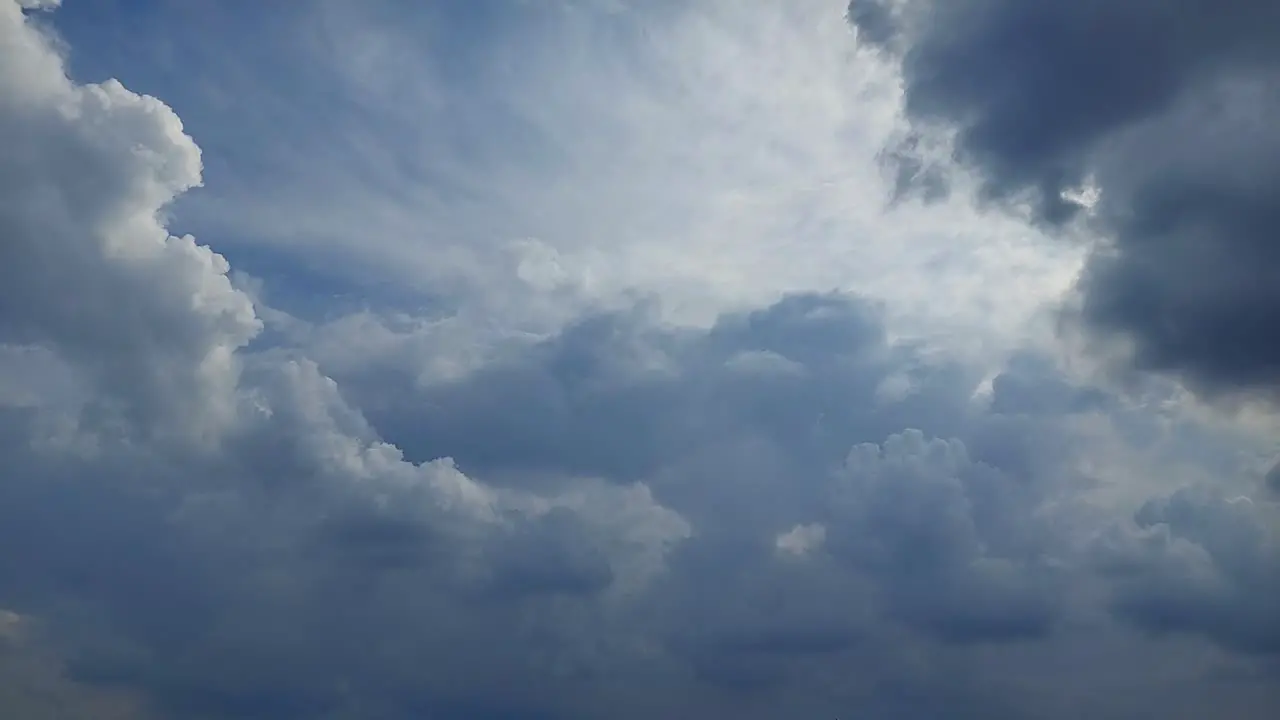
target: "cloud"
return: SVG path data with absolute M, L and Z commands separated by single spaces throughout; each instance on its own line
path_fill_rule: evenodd
M 1131 526 L 1119 528 L 1099 544 L 1100 559 L 1107 571 L 1116 575 L 1117 592 L 1113 608 L 1118 615 L 1152 633 L 1200 632 L 1247 653 L 1280 654 L 1280 614 L 1268 600 L 1280 589 L 1280 538 L 1276 537 L 1278 507 L 1275 503 L 1257 502 L 1246 496 L 1228 496 L 1211 488 L 1182 488 L 1168 497 L 1150 500 L 1135 515 Z
M 4 134 L 24 140 L 6 150 L 3 172 L 5 226 L 12 239 L 4 248 L 0 327 L 7 341 L 45 346 L 92 374 L 103 393 L 96 401 L 118 403 L 124 418 L 134 425 L 181 432 L 206 430 L 190 424 L 223 422 L 231 409 L 223 406 L 236 378 L 232 353 L 256 335 L 260 325 L 247 298 L 231 289 L 224 260 L 187 237 L 172 237 L 156 219 L 158 209 L 199 182 L 200 153 L 172 111 L 158 100 L 132 93 L 116 82 L 77 87 L 62 75 L 61 62 L 33 32 L 25 31 L 20 10 L 9 4 L 0 20 L 12 44 L 2 82 Z
M 775 547 L 779 552 L 799 556 L 803 556 L 821 548 L 826 538 L 826 530 L 825 526 L 815 523 L 797 525 L 787 532 L 778 535 L 775 541 Z
M 1183 708 L 1236 707 L 1241 718 L 1275 714 L 1272 500 L 1257 491 L 1262 450 L 1239 437 L 1216 438 L 1195 418 L 1078 385 L 1035 349 L 991 367 L 893 332 L 894 312 L 877 293 L 793 292 L 735 309 L 718 307 L 706 323 L 671 322 L 661 293 L 582 299 L 542 333 L 518 334 L 519 314 L 477 324 L 477 304 L 443 318 L 378 308 L 329 319 L 293 317 L 263 302 L 271 287 L 230 278 L 230 261 L 190 236 L 170 234 L 170 204 L 202 181 L 200 153 L 168 105 L 114 83 L 73 82 L 54 38 L 11 0 L 0 0 L 0 123 L 17 141 L 0 150 L 0 273 L 0 453 L 0 653 L 7 664 L 13 627 L 41 627 L 40 639 L 2 676 L 50 681 L 65 713 L 104 717 L 103 697 L 124 698 L 123 717 L 272 718 L 816 716 L 856 713 L 902 717 L 1068 717 L 1067 687 L 1104 716 L 1125 716 L 1133 687 L 1154 688 L 1144 702 L 1172 718 Z M 547 294 L 570 242 L 525 268 Z M 682 16 L 696 32 L 696 45 L 721 32 Z M 1220 496 L 1175 489 L 1210 482 Z M 779 5 L 766 17 L 792 27 Z M 1129 628 L 1165 633 L 1168 645 Z
M 21 141 L 4 155 L 6 270 L 3 341 L 14 359 L 47 352 L 84 391 L 60 405 L 41 392 L 5 409 L 8 477 L 2 514 L 6 546 L 32 548 L 36 558 L 7 555 L 0 568 L 4 597 L 43 614 L 68 634 L 73 673 L 93 681 L 146 687 L 169 712 L 233 715 L 308 713 L 336 702 L 327 683 L 342 651 L 302 662 L 302 654 L 331 642 L 339 647 L 410 610 L 403 596 L 351 592 L 400 573 L 427 595 L 463 598 L 472 586 L 524 587 L 521 595 L 539 598 L 566 588 L 582 593 L 643 582 L 660 567 L 664 548 L 687 532 L 679 517 L 624 486 L 592 490 L 588 484 L 548 497 L 491 489 L 462 474 L 448 459 L 413 465 L 378 437 L 314 364 L 280 352 L 250 353 L 245 347 L 260 328 L 251 300 L 228 281 L 226 261 L 191 238 L 169 236 L 159 218 L 164 204 L 199 181 L 199 153 L 167 106 L 112 82 L 81 86 L 68 80 L 48 40 L 11 4 L 3 6 L 5 45 L 3 122 Z M 316 631 L 344 615 L 346 627 L 363 628 L 340 639 Z M 358 683 L 370 681 L 369 669 L 355 668 Z
M 209 186 L 178 201 L 174 221 L 217 244 L 244 271 L 282 276 L 268 290 L 314 318 L 317 293 L 352 293 L 405 307 L 429 304 L 541 333 L 552 331 L 590 308 L 630 306 L 635 297 L 661 296 L 660 313 L 679 322 L 706 326 L 722 312 L 765 306 L 787 293 L 841 289 L 888 301 L 891 329 L 990 357 L 1017 343 L 1040 306 L 1068 285 L 1078 266 L 1077 251 L 1048 243 L 1015 220 L 979 214 L 961 202 L 883 212 L 888 188 L 873 158 L 899 125 L 895 78 L 855 46 L 838 2 L 811 0 L 789 3 L 622 3 L 620 12 L 600 3 L 522 4 L 489 0 L 460 7 L 328 2 L 295 11 L 251 8 L 219 13 L 166 8 L 137 20 L 154 43 L 181 47 L 170 56 L 104 38 L 111 15 L 87 6 L 64 9 L 59 25 L 73 38 L 84 66 L 138 78 L 140 88 L 168 99 L 204 146 L 228 150 L 209 154 Z M 252 58 L 227 57 L 220 44 L 260 35 Z
M 61 671 L 56 650 L 44 643 L 38 623 L 10 611 L 0 610 L 0 706 L 13 715 L 26 718 L 80 717 L 110 720 L 134 720 L 151 717 L 144 699 L 135 694 L 71 682 Z
M 856 708 L 889 702 L 885 683 L 921 681 L 900 650 L 917 642 L 934 662 L 946 652 L 1016 654 L 1029 645 L 1051 656 L 1078 623 L 1120 634 L 1111 622 L 1142 624 L 1119 609 L 1125 592 L 1158 592 L 1159 556 L 1142 556 L 1126 574 L 1114 574 L 1097 560 L 1093 537 L 1131 526 L 1126 517 L 1182 482 L 1212 482 L 1233 492 L 1257 492 L 1256 479 L 1239 467 L 1241 445 L 1214 446 L 1202 429 L 1156 407 L 1134 407 L 1102 390 L 1075 385 L 1042 356 L 1016 356 L 981 395 L 975 371 L 888 341 L 874 305 L 843 295 L 794 296 L 759 311 L 726 315 L 707 331 L 665 325 L 644 311 L 593 315 L 549 338 L 506 348 L 488 363 L 457 376 L 425 379 L 397 367 L 422 328 L 405 328 L 385 361 L 371 361 L 380 385 L 348 366 L 342 375 L 381 432 L 418 457 L 446 453 L 499 485 L 552 488 L 566 471 L 626 482 L 643 477 L 657 500 L 688 519 L 693 535 L 673 550 L 668 571 L 649 598 L 659 609 L 648 632 L 663 633 L 674 659 L 690 664 L 701 682 L 722 692 L 791 697 L 784 689 L 835 698 L 846 692 L 806 679 L 810 672 L 882 662 L 893 668 L 868 679 Z M 1193 645 L 1197 637 L 1229 641 L 1190 621 L 1165 629 Z M 935 678 L 913 691 L 943 697 L 946 683 Z M 885 394 L 885 384 L 901 378 L 902 391 Z M 1239 626 L 1257 629 L 1267 618 L 1252 617 Z
M 1129 360 L 1140 369 L 1166 371 L 1211 394 L 1275 390 L 1279 354 L 1267 326 L 1280 304 L 1273 278 L 1280 260 L 1274 249 L 1280 148 L 1274 87 L 1280 66 L 1280 10 L 1268 1 L 1159 3 L 971 1 L 967 2 L 853 0 L 849 14 L 867 44 L 885 49 L 901 66 L 907 113 L 920 128 L 953 135 L 956 158 L 978 174 L 986 200 L 1029 207 L 1041 223 L 1063 230 L 1078 219 L 1104 240 L 1093 250 L 1076 287 L 1080 297 L 1074 315 L 1100 339 L 1119 342 Z M 1097 191 L 1089 208 L 1070 199 L 1083 187 Z
M 1035 510 L 1036 502 L 1019 502 L 1023 487 L 994 467 L 972 462 L 961 441 L 928 440 L 917 429 L 889 437 L 882 445 L 860 444 L 849 453 L 836 495 L 836 515 L 828 524 L 841 528 L 836 551 L 875 574 L 891 610 L 950 642 L 999 641 L 1047 634 L 1053 613 L 1054 585 L 1042 540 L 1017 518 Z

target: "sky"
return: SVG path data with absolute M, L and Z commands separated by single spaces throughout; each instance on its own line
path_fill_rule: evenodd
M 295 3 L 0 0 L 0 576 L 0 715 L 144 720 L 740 718 L 1273 718 L 1280 710 L 1280 296 L 1280 7 L 1274 0 L 853 0 L 310 0 Z

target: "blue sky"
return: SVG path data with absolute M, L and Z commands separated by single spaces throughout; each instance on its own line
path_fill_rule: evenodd
M 1270 3 L 1133 4 L 824 0 L 616 0 L 249 3 L 0 0 L 0 162 L 0 710 L 18 717 L 274 719 L 777 717 L 1011 718 L 1272 718 L 1280 704 L 1280 495 L 1271 318 L 1277 135 L 1266 85 L 1280 75 Z

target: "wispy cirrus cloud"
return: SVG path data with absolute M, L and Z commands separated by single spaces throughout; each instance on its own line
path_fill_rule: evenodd
M 178 219 L 217 237 L 230 254 L 276 253 L 391 292 L 475 304 L 519 324 L 567 316 L 586 304 L 627 302 L 628 295 L 657 294 L 670 317 L 703 324 L 720 311 L 774 300 L 784 292 L 844 289 L 887 300 L 901 332 L 1005 348 L 1038 307 L 1067 285 L 1078 265 L 1071 247 L 1049 245 L 1019 223 L 977 213 L 961 203 L 888 207 L 889 185 L 876 156 L 900 127 L 897 81 L 890 69 L 859 49 L 838 3 L 810 1 L 785 4 L 689 3 L 543 6 L 496 2 L 406 8 L 392 4 L 319 3 L 242 59 L 195 52 L 174 58 L 175 76 L 156 80 L 157 88 L 181 83 L 176 67 L 201 79 L 179 93 L 206 142 L 234 146 L 237 163 L 211 166 L 211 186 L 180 204 Z M 277 11 L 266 10 L 211 24 L 226 33 L 280 26 Z M 193 11 L 169 11 L 197 48 L 211 44 Z M 227 102 L 222 97 L 262 97 L 264 102 Z

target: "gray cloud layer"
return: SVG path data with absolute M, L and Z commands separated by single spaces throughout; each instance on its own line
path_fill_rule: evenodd
M 908 114 L 920 127 L 954 131 L 958 159 L 979 173 L 987 200 L 1030 204 L 1038 220 L 1059 227 L 1080 216 L 1082 207 L 1063 195 L 1088 183 L 1102 193 L 1088 220 L 1111 244 L 1095 251 L 1079 283 L 1081 319 L 1095 332 L 1131 343 L 1131 359 L 1140 368 L 1172 372 L 1204 391 L 1273 390 L 1280 379 L 1280 345 L 1274 341 L 1273 320 L 1279 310 L 1280 233 L 1280 104 L 1280 5 L 1270 0 L 1218 0 L 1109 2 L 1105 0 L 853 0 L 849 16 L 867 43 L 888 50 L 902 65 Z
M 853 296 L 800 294 L 700 329 L 664 327 L 645 307 L 585 317 L 551 337 L 497 349 L 485 363 L 453 378 L 423 380 L 432 342 L 396 356 L 340 365 L 303 347 L 257 347 L 261 308 L 227 279 L 227 262 L 190 238 L 171 237 L 161 221 L 164 205 L 199 181 L 199 151 L 166 105 L 113 84 L 80 85 L 67 78 L 52 45 L 12 2 L 0 1 L 0 125 L 14 141 L 0 151 L 0 453 L 0 605 L 40 632 L 49 655 L 61 658 L 64 711 L 79 717 L 330 718 L 829 717 L 1079 717 L 1133 717 L 1136 708 L 1167 717 L 1272 717 L 1277 706 L 1276 507 L 1237 455 L 1177 420 L 1071 384 L 1041 357 L 1016 357 L 976 400 L 980 378 L 967 368 L 890 340 L 875 307 Z M 21 660 L 4 634 L 0 660 L 23 668 L 0 681 L 0 699 L 39 697 L 3 684 L 51 674 L 40 652 Z M 1141 495 L 1142 503 L 1107 501 L 1107 491 Z M 124 706 L 93 693 L 127 690 Z

